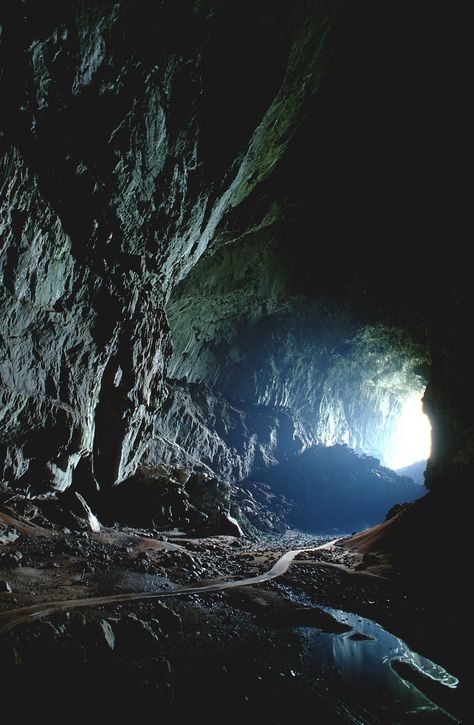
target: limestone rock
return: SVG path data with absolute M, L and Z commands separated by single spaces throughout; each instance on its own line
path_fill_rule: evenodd
M 250 6 L 244 11 L 190 2 L 178 11 L 172 2 L 140 6 L 121 1 L 107 5 L 51 5 L 40 15 L 33 4 L 1 6 L 1 91 L 4 112 L 1 119 L 0 274 L 3 281 L 0 291 L 1 346 L 0 350 L 1 468 L 7 478 L 36 488 L 63 491 L 72 485 L 109 487 L 134 475 L 151 437 L 156 414 L 166 398 L 164 380 L 171 349 L 164 307 L 173 285 L 182 280 L 212 242 L 226 211 L 239 205 L 271 175 L 304 115 L 305 102 L 321 84 L 327 34 L 334 12 L 318 4 L 304 10 L 290 6 L 277 12 Z
M 288 408 L 250 405 L 244 402 L 231 403 L 220 393 L 202 383 L 188 383 L 182 380 L 167 380 L 168 397 L 156 420 L 153 435 L 144 460 L 151 465 L 161 462 L 193 470 L 214 474 L 228 480 L 237 481 L 248 477 L 260 469 L 274 465 L 280 460 L 300 453 L 315 442 L 314 432 Z

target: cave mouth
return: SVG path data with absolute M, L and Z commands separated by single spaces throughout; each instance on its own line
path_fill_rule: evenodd
M 340 401 L 336 398 L 326 405 L 333 409 L 323 413 L 327 424 L 318 423 L 323 444 L 327 446 L 338 444 L 347 445 L 359 454 L 372 456 L 380 460 L 381 465 L 396 472 L 411 475 L 410 470 L 416 463 L 419 467 L 425 465 L 431 454 L 431 422 L 423 407 L 423 397 L 426 388 L 416 378 L 405 380 L 402 375 L 402 387 L 393 389 L 388 393 L 383 384 L 372 394 L 371 406 L 360 405 L 360 401 L 367 394 L 362 387 L 348 392 L 346 408 L 351 406 L 351 396 L 354 401 L 359 401 L 360 408 L 354 410 L 352 416 L 344 415 L 344 425 L 337 421 Z M 404 389 L 403 384 L 409 385 Z
M 395 418 L 392 436 L 382 454 L 381 462 L 388 467 L 396 471 L 400 471 L 416 463 L 425 461 L 429 458 L 431 450 L 431 426 L 428 416 L 424 413 L 422 395 L 418 393 L 410 393 L 401 403 L 399 413 Z
M 283 531 L 286 524 L 296 530 L 321 534 L 347 534 L 380 523 L 395 506 L 415 501 L 425 493 L 423 474 L 430 451 L 430 423 L 421 406 L 430 373 L 430 360 L 424 338 L 391 325 L 354 318 L 343 304 L 295 295 L 285 282 L 272 300 L 264 279 L 254 271 L 242 278 L 241 269 L 247 259 L 247 244 L 241 252 L 235 246 L 203 259 L 173 296 L 167 308 L 173 350 L 170 367 L 168 404 L 159 420 L 149 452 L 150 463 L 160 460 L 173 466 L 208 471 L 236 486 L 234 516 L 246 531 L 248 521 L 260 531 Z M 269 517 L 255 501 L 273 501 Z M 416 470 L 402 470 L 417 462 Z
M 350 345 L 345 344 L 343 353 L 330 354 L 318 406 L 313 412 L 317 441 L 326 446 L 341 444 L 346 445 L 357 453 L 376 457 L 382 465 L 397 472 L 416 463 L 426 462 L 431 453 L 431 427 L 429 419 L 423 409 L 423 398 L 426 388 L 426 379 L 420 350 L 399 341 L 394 342 L 384 329 L 376 328 L 367 328 L 355 334 Z
M 171 393 L 183 400 L 185 385 L 206 386 L 241 413 L 219 411 L 185 401 L 171 419 L 161 420 L 161 433 L 221 475 L 234 481 L 262 475 L 262 469 L 290 460 L 310 447 L 344 445 L 361 455 L 377 458 L 383 466 L 396 470 L 428 459 L 430 451 L 430 427 L 421 402 L 430 376 L 431 364 L 429 335 L 421 326 L 389 322 L 382 308 L 367 315 L 335 290 L 302 285 L 300 276 L 292 271 L 291 239 L 298 238 L 295 230 L 278 228 L 270 233 L 245 234 L 206 253 L 172 293 L 166 308 L 172 346 L 167 375 L 183 387 Z M 203 421 L 202 446 L 188 434 L 198 420 Z M 214 445 L 208 444 L 215 417 L 228 419 L 219 429 Z M 156 452 L 177 463 L 162 445 Z M 279 425 L 270 421 L 279 416 Z
M 446 722 L 442 710 L 423 699 L 419 671 L 398 668 L 409 684 L 396 681 L 395 662 L 411 646 L 453 666 L 465 687 L 471 679 L 458 649 L 469 651 L 466 585 L 469 581 L 468 494 L 474 471 L 473 375 L 469 333 L 472 283 L 461 218 L 465 192 L 455 162 L 465 158 L 461 129 L 466 115 L 454 97 L 457 86 L 465 99 L 462 23 L 459 13 L 407 10 L 397 3 L 256 2 L 26 2 L 0 5 L 0 84 L 2 91 L 0 209 L 0 655 L 2 682 L 10 700 L 36 709 L 46 692 L 59 693 L 88 717 L 103 701 L 109 717 L 142 708 L 183 722 L 204 708 L 208 722 L 244 720 L 263 710 L 269 722 L 292 722 L 298 703 L 324 721 Z M 380 465 L 406 462 L 422 394 L 434 427 L 426 489 Z M 394 636 L 386 640 L 364 617 L 381 621 Z M 460 53 L 448 52 L 452 38 Z

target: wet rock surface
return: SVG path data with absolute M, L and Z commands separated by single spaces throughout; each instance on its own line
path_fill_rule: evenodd
M 373 646 L 374 639 L 325 609 L 328 604 L 377 619 L 432 655 L 434 613 L 385 581 L 346 572 L 356 570 L 348 552 L 342 548 L 303 552 L 284 577 L 255 587 L 171 599 L 106 604 L 75 609 L 75 599 L 113 593 L 166 591 L 188 584 L 235 580 L 267 571 L 279 556 L 291 548 L 317 546 L 327 540 L 292 530 L 283 535 L 265 534 L 258 542 L 222 536 L 191 538 L 177 535 L 164 542 L 145 530 L 109 528 L 76 536 L 31 525 L 22 531 L 15 550 L 23 552 L 23 564 L 13 569 L 0 562 L 0 579 L 7 573 L 16 599 L 0 600 L 0 616 L 26 604 L 62 599 L 70 600 L 68 611 L 44 616 L 38 621 L 20 623 L 13 629 L 0 635 L 0 656 L 6 684 L 11 694 L 26 687 L 33 698 L 53 681 L 67 699 L 80 690 L 76 711 L 84 714 L 93 702 L 97 711 L 145 713 L 153 705 L 176 717 L 187 716 L 211 702 L 208 719 L 218 723 L 224 703 L 232 702 L 231 720 L 264 705 L 275 721 L 289 721 L 295 697 L 330 722 L 351 722 L 337 700 L 328 699 L 324 680 L 315 679 L 306 643 L 309 634 L 334 638 L 334 647 L 343 646 L 345 636 L 357 647 Z M 445 722 L 443 713 L 431 704 L 431 722 Z M 51 568 L 51 553 L 61 549 L 59 569 Z M 453 695 L 457 713 L 463 701 Z M 2 545 L 8 554 L 14 544 Z M 424 632 L 419 629 L 419 621 L 424 621 Z

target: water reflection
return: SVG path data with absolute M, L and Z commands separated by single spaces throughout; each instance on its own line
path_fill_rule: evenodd
M 356 615 L 327 607 L 325 610 L 341 621 L 350 625 L 368 639 L 352 638 L 351 633 L 335 636 L 309 628 L 301 628 L 305 650 L 311 661 L 315 677 L 341 710 L 355 723 L 410 723 L 414 722 L 451 723 L 457 720 L 425 697 L 415 686 L 398 676 L 389 663 L 394 658 L 407 662 L 432 678 L 452 688 L 458 684 L 457 680 L 439 665 L 411 651 L 403 641 L 386 631 L 379 625 L 372 621 Z

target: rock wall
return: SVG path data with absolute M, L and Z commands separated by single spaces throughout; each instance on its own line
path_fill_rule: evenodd
M 456 144 L 440 115 L 438 77 L 447 78 L 435 34 L 425 31 L 433 16 L 412 9 L 409 20 L 397 5 L 340 3 L 335 0 L 225 3 L 215 0 L 152 3 L 118 2 L 5 0 L 0 7 L 1 180 L 0 193 L 0 468 L 4 478 L 37 488 L 106 487 L 129 478 L 143 460 L 168 393 L 164 378 L 171 376 L 212 384 L 247 415 L 254 405 L 288 409 L 292 418 L 305 421 L 301 441 L 350 437 L 363 449 L 372 433 L 361 429 L 354 408 L 367 404 L 373 412 L 393 404 L 394 363 L 406 371 L 409 384 L 428 383 L 425 401 L 434 429 L 433 453 L 426 476 L 433 490 L 457 483 L 468 486 L 474 470 L 474 394 L 470 364 L 470 268 L 457 224 L 455 174 L 443 160 L 442 143 Z M 347 373 L 353 375 L 363 336 L 383 341 L 367 370 L 381 377 L 377 394 L 367 389 L 358 401 L 345 392 Z M 214 441 L 190 447 L 190 455 L 211 457 L 236 477 L 251 465 L 251 449 Z M 275 455 L 269 422 L 256 449 L 256 458 Z M 205 269 L 216 277 L 205 282 L 192 272 L 208 250 L 217 252 Z M 162 431 L 166 430 L 182 403 L 178 400 L 164 413 Z M 166 305 L 176 350 L 168 371 L 171 352 Z M 396 354 L 384 359 L 387 335 Z M 153 442 L 157 456 L 169 457 L 162 444 Z
M 153 435 L 144 457 L 144 463 L 152 466 L 160 462 L 175 466 L 211 472 L 230 481 L 239 481 L 257 472 L 297 455 L 316 442 L 312 430 L 287 409 L 263 406 L 254 406 L 231 404 L 220 394 L 203 384 L 171 380 L 167 382 L 168 396 L 157 417 Z
M 1 321 L 0 384 L 1 413 L 0 462 L 4 477 L 34 486 L 110 485 L 129 477 L 138 466 L 151 435 L 154 419 L 166 396 L 163 380 L 170 349 L 163 307 L 175 282 L 184 277 L 214 239 L 216 227 L 230 208 L 235 209 L 268 177 L 287 149 L 310 96 L 319 88 L 325 65 L 325 46 L 336 6 L 328 2 L 301 2 L 277 9 L 271 1 L 225 8 L 220 2 L 186 3 L 68 2 L 6 2 L 2 4 L 0 50 L 2 113 L 0 136 L 2 159 L 0 272 L 3 282 L 0 294 Z

